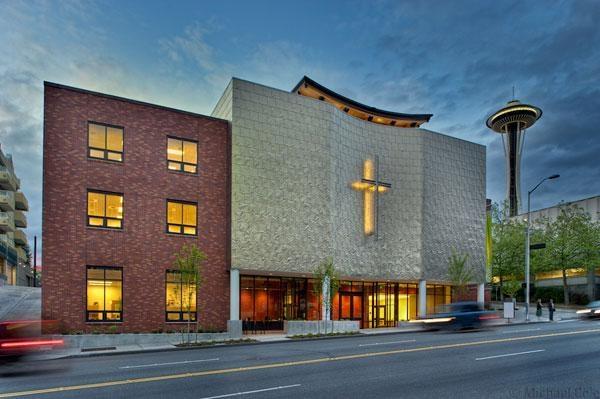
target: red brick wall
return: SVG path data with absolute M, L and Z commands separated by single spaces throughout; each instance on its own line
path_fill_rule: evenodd
M 183 244 L 197 244 L 207 255 L 208 259 L 204 266 L 203 281 L 198 297 L 199 322 L 202 327 L 225 328 L 229 313 L 230 196 L 230 128 L 226 121 L 77 90 L 46 84 L 44 101 L 43 250 L 44 277 L 42 298 L 42 314 L 44 319 L 60 320 L 65 331 L 96 329 L 98 324 L 85 322 L 87 265 L 123 267 L 123 321 L 118 328 L 122 331 L 144 331 L 177 329 L 182 325 L 175 323 L 165 323 L 165 270 L 173 267 L 174 255 Z M 87 189 L 124 193 L 124 230 L 105 230 L 86 226 Z M 124 126 L 124 163 L 87 159 L 87 125 L 88 121 Z M 198 202 L 198 237 L 185 237 L 166 234 L 166 198 Z M 198 175 L 188 175 L 167 170 L 166 152 L 167 135 L 198 140 Z

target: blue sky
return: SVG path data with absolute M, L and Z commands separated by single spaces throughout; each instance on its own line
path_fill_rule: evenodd
M 197 112 L 209 114 L 232 75 L 289 91 L 304 74 L 347 96 L 369 105 L 400 112 L 434 113 L 431 122 L 423 127 L 487 145 L 487 196 L 498 202 L 504 197 L 504 157 L 500 137 L 484 127 L 486 116 L 512 98 L 512 85 L 516 86 L 516 98 L 543 108 L 543 118 L 527 133 L 522 173 L 523 191 L 536 184 L 539 178 L 558 172 L 562 177 L 537 190 L 532 205 L 533 209 L 600 194 L 599 140 L 600 112 L 600 1 L 555 1 L 548 3 L 521 1 L 317 1 L 299 2 L 221 1 L 217 2 L 95 1 L 27 1 L 0 0 L 0 141 L 4 151 L 13 154 L 17 171 L 30 204 L 28 236 L 41 235 L 43 80 L 47 80 Z

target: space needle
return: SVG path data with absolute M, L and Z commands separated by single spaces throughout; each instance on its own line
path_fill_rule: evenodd
M 506 160 L 506 182 L 507 198 L 509 209 L 509 217 L 515 216 L 519 213 L 520 195 L 520 169 L 521 157 L 524 145 L 525 130 L 533 125 L 542 115 L 542 110 L 535 106 L 524 104 L 517 100 L 513 100 L 508 102 L 507 106 L 495 112 L 487 119 L 486 123 L 487 127 L 502 135 L 503 142 Z

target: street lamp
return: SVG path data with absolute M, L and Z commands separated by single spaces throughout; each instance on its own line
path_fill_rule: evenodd
M 559 174 L 555 174 L 548 177 L 542 179 L 532 190 L 528 191 L 527 206 L 527 217 L 526 240 L 525 256 L 526 258 L 525 270 L 526 286 L 526 296 L 525 300 L 526 302 L 525 306 L 526 312 L 526 321 L 529 321 L 529 314 L 530 292 L 530 201 L 531 195 L 543 182 L 547 180 L 559 178 L 560 176 Z

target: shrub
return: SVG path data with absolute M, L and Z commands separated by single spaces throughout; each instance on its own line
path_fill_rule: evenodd
M 570 296 L 570 302 L 571 304 L 580 305 L 585 305 L 589 303 L 589 298 L 586 294 L 576 293 L 571 293 Z
M 536 287 L 535 289 L 534 296 L 535 300 L 540 299 L 545 303 L 549 301 L 549 299 L 553 299 L 554 303 L 564 303 L 564 292 L 563 287 Z

